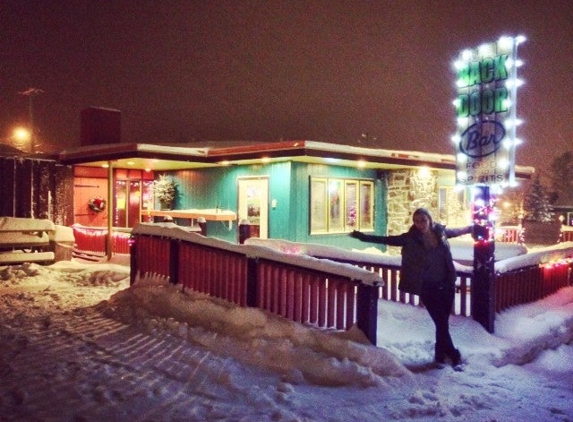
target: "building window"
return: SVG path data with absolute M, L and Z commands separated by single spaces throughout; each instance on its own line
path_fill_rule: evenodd
M 448 186 L 449 187 L 440 186 L 438 190 L 438 210 L 437 221 L 443 224 L 453 227 L 467 224 L 468 219 L 469 207 L 467 200 L 466 190 Z
M 311 177 L 310 182 L 310 234 L 342 233 L 354 230 L 374 230 L 373 206 L 374 190 L 374 183 L 370 180 L 327 178 L 317 178 Z

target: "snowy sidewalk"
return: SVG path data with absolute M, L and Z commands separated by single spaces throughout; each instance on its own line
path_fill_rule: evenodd
M 433 327 L 423 308 L 380 301 L 379 348 L 347 340 L 360 337 L 357 332 L 327 333 L 301 326 L 255 309 L 241 308 L 200 295 L 193 295 L 167 284 L 143 283 L 128 289 L 128 269 L 101 264 L 42 267 L 33 264 L 0 270 L 0 420 L 5 421 L 253 421 L 327 421 L 340 422 L 392 420 L 438 421 L 513 421 L 517 420 L 560 421 L 572 420 L 573 348 L 570 343 L 573 330 L 573 288 L 566 288 L 546 300 L 509 310 L 498 316 L 496 335 L 491 335 L 470 318 L 452 317 L 452 336 L 468 362 L 463 373 L 448 368 L 411 372 L 430 362 L 433 345 Z

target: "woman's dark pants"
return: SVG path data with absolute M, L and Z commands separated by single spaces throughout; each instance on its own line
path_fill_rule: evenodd
M 435 354 L 435 360 L 439 362 L 443 362 L 447 356 L 454 362 L 458 362 L 460 357 L 459 351 L 454 346 L 449 331 L 449 317 L 453 304 L 455 293 L 454 287 L 439 287 L 425 283 L 422 290 L 421 299 L 435 325 L 436 331 Z

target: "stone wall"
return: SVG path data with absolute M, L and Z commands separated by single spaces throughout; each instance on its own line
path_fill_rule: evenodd
M 418 208 L 422 207 L 427 208 L 432 215 L 437 215 L 437 209 L 438 205 L 437 196 L 438 187 L 437 182 L 437 173 L 427 170 L 421 171 L 417 169 L 399 170 L 388 172 L 388 235 L 396 235 L 408 230 L 412 223 L 412 214 Z

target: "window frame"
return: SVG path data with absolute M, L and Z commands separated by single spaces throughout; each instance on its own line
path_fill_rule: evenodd
M 336 234 L 347 233 L 353 230 L 374 231 L 374 209 L 375 187 L 374 180 L 368 179 L 329 177 L 318 177 L 310 176 L 309 206 L 309 235 Z

